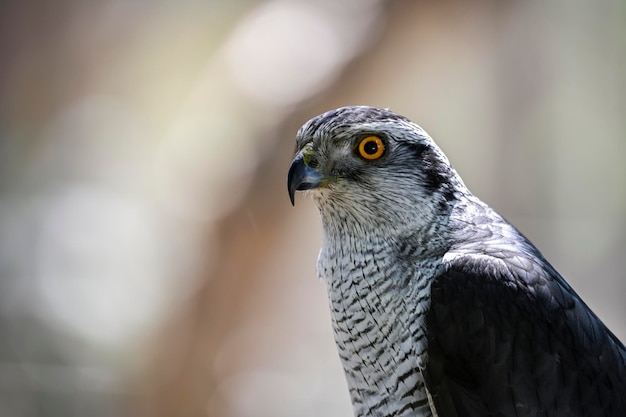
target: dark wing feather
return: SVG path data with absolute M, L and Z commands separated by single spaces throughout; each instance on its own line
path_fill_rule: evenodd
M 484 256 L 457 258 L 448 269 L 433 281 L 431 293 L 431 306 L 427 315 L 428 355 L 425 373 L 426 382 L 439 417 L 467 417 L 594 416 L 626 417 L 626 348 L 589 309 L 577 295 L 549 265 L 522 270 L 502 260 Z

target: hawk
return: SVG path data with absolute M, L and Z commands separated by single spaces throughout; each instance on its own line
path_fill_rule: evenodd
M 384 109 L 352 105 L 333 110 L 311 119 L 298 130 L 296 154 L 288 173 L 288 192 L 293 205 L 296 190 L 308 190 L 319 212 L 324 236 L 317 267 L 319 276 L 326 280 L 334 335 L 356 416 L 521 417 L 626 416 L 626 349 L 525 236 L 470 192 L 441 151 L 425 131 L 407 118 Z

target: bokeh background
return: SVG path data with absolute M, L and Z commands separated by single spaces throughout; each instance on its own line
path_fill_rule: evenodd
M 324 285 L 314 273 L 321 232 L 312 202 L 297 196 L 295 209 L 289 205 L 285 181 L 297 128 L 311 116 L 348 103 L 388 107 L 413 119 L 433 135 L 472 190 L 528 235 L 615 333 L 626 341 L 626 3 L 622 0 L 447 0 L 431 1 L 385 0 L 251 1 L 57 0 L 53 2 L 5 0 L 0 3 L 0 417 L 64 416 L 217 417 L 350 416 L 352 411 L 332 338 Z

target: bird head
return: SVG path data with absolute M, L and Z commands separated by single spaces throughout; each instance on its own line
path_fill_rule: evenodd
M 445 156 L 425 131 L 405 117 L 384 109 L 362 106 L 350 106 L 333 110 L 315 117 L 304 124 L 299 130 L 296 137 L 296 154 L 288 173 L 288 192 L 293 205 L 296 190 L 309 190 L 323 218 L 340 218 L 343 223 L 366 223 L 376 225 L 386 224 L 396 227 L 415 221 L 425 222 L 449 210 L 450 203 L 464 187 Z M 417 215 L 423 219 L 409 219 Z

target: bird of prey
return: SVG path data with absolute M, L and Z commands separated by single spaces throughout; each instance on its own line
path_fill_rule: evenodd
M 442 152 L 424 130 L 408 119 L 389 110 L 360 106 L 349 106 L 330 111 L 308 121 L 298 130 L 296 154 L 288 173 L 288 192 L 293 205 L 295 191 L 308 189 L 319 212 L 323 230 L 323 242 L 317 263 L 318 274 L 326 281 L 334 334 L 356 416 L 511 417 L 626 417 L 626 349 L 525 236 L 469 191 Z

